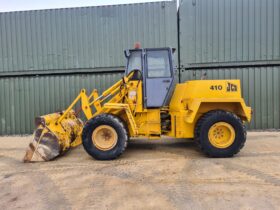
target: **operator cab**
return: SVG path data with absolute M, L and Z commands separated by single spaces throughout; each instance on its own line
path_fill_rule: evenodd
M 143 84 L 144 106 L 146 108 L 159 108 L 164 106 L 168 106 L 171 97 L 173 92 L 175 83 L 174 78 L 173 53 L 176 50 L 169 48 L 138 48 L 134 49 L 130 49 L 125 51 L 125 55 L 127 59 L 126 74 L 127 76 L 131 71 L 135 71 L 135 72 L 132 78 L 134 80 L 142 80 Z

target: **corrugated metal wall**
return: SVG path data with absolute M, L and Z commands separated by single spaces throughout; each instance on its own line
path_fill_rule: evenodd
M 73 75 L 51 76 L 24 77 L 0 78 L 0 101 L 1 99 L 0 114 L 1 123 L 0 130 L 0 134 L 19 134 L 32 133 L 34 126 L 34 118 L 41 115 L 63 110 L 70 104 L 79 93 L 82 88 L 84 88 L 89 92 L 95 88 L 101 91 L 104 90 L 119 79 L 124 74 L 120 73 L 101 73 L 99 74 L 87 74 Z
M 280 59 L 280 1 L 278 0 L 187 0 L 182 0 L 179 10 L 180 26 L 180 64 L 186 67 L 191 64 L 219 62 L 263 61 L 273 61 L 278 62 Z
M 88 69 L 107 67 L 117 67 L 124 66 L 124 58 L 123 50 L 127 48 L 131 48 L 136 41 L 140 41 L 143 47 L 159 47 L 166 46 L 177 47 L 177 10 L 175 1 L 148 3 L 93 7 L 60 9 L 27 11 L 0 13 L 0 72 L 29 71 L 47 70 Z
M 180 69 L 181 81 L 193 79 L 200 79 L 205 72 L 207 75 L 207 79 L 240 79 L 242 84 L 243 94 L 246 101 L 254 110 L 253 119 L 249 127 L 255 129 L 280 128 L 280 106 L 279 102 L 280 94 L 279 79 L 280 63 L 280 0 L 182 0 L 179 10 L 179 29 L 180 37 L 179 41 L 180 57 Z
M 177 48 L 177 12 L 176 1 L 166 1 L 149 3 L 77 8 L 0 13 L 0 97 L 1 101 L 0 112 L 1 125 L 0 130 L 0 135 L 32 133 L 34 124 L 34 117 L 66 108 L 79 92 L 81 88 L 103 90 L 121 77 L 125 64 L 124 49 L 133 47 L 135 41 L 140 41 L 143 47 L 159 47 L 168 46 Z

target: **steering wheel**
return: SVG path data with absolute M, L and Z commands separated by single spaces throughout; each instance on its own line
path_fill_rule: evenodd
M 128 75 L 134 74 L 133 75 L 130 79 L 131 80 L 143 80 L 143 76 L 141 70 L 139 69 L 133 69 Z

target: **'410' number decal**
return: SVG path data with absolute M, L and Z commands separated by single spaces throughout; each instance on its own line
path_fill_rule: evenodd
M 222 85 L 211 85 L 210 88 L 212 90 L 222 90 L 223 89 Z

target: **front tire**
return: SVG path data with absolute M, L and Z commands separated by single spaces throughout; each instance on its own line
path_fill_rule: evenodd
M 127 146 L 128 137 L 128 133 L 125 125 L 120 118 L 109 114 L 101 114 L 89 120 L 86 124 L 83 129 L 82 136 L 82 140 L 83 146 L 87 153 L 94 158 L 98 160 L 111 160 L 116 158 L 120 156 L 125 150 Z
M 246 129 L 242 122 L 240 118 L 233 113 L 220 110 L 215 110 L 207 113 L 202 116 L 198 121 L 195 130 L 195 141 L 198 145 L 202 152 L 211 157 L 231 157 L 239 152 L 243 147 L 245 143 L 246 139 Z

